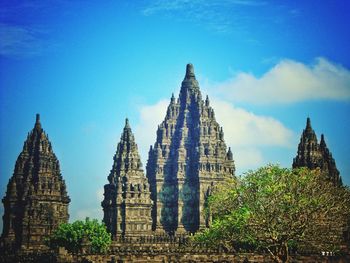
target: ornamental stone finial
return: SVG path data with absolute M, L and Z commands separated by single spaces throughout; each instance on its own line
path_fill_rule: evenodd
M 34 128 L 39 129 L 41 129 L 40 116 L 41 115 L 37 113 L 36 115 L 36 119 L 35 126 Z
M 125 128 L 130 128 L 129 121 L 127 117 L 125 120 Z
M 320 146 L 322 147 L 326 147 L 325 139 L 324 138 L 324 134 L 321 134 Z
M 210 104 L 208 95 L 206 95 L 205 105 L 208 106 L 210 105 L 208 104 Z
M 311 129 L 311 122 L 310 117 L 307 117 L 307 120 L 306 129 Z
M 185 78 L 195 78 L 194 69 L 193 65 L 190 63 L 188 65 L 187 63 L 186 70 L 186 74 Z

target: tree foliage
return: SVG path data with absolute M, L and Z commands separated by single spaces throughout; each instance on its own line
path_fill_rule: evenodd
M 49 238 L 48 243 L 51 248 L 64 247 L 70 252 L 75 253 L 79 252 L 82 248 L 83 243 L 91 247 L 91 252 L 96 253 L 102 253 L 107 252 L 111 243 L 111 235 L 107 231 L 106 226 L 102 223 L 100 224 L 96 219 L 92 220 L 86 217 L 85 221 L 78 220 L 73 223 L 65 223 L 60 225 Z
M 318 170 L 309 170 L 305 168 L 295 169 L 286 169 L 271 165 L 253 171 L 249 171 L 239 182 L 231 182 L 217 188 L 213 195 L 209 197 L 207 210 L 213 218 L 211 227 L 195 235 L 194 240 L 212 246 L 222 246 L 230 250 L 245 248 L 268 251 L 276 262 L 288 262 L 290 250 L 302 250 L 306 248 L 311 249 L 316 252 L 327 251 L 340 251 L 343 240 L 343 233 L 349 225 L 350 211 L 350 190 L 346 187 L 335 186 Z

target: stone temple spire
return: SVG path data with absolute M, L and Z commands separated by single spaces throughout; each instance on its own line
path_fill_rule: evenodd
M 194 68 L 192 64 L 187 64 L 186 69 L 186 73 L 183 81 L 181 87 L 179 100 L 180 99 L 184 105 L 185 103 L 189 104 L 191 100 L 196 100 L 200 99 L 201 101 L 201 93 L 200 93 L 198 81 L 196 79 L 194 71 Z
M 104 185 L 104 198 L 102 205 L 104 212 L 104 216 L 103 220 L 109 230 L 114 238 L 129 236 L 136 236 L 149 234 L 151 230 L 151 210 L 152 202 L 150 198 L 149 184 L 142 169 L 142 165 L 135 140 L 128 119 L 126 119 L 122 135 L 115 154 L 113 158 L 114 162 L 108 178 L 109 184 Z
M 40 118 L 40 114 L 36 114 L 36 118 L 35 127 L 36 130 L 41 130 L 42 128 L 41 127 Z
M 185 79 L 195 78 L 194 69 L 193 65 L 190 63 L 191 64 L 187 64 L 186 69 Z
M 322 155 L 320 151 L 320 147 L 318 143 L 316 135 L 314 131 L 311 126 L 311 122 L 309 116 L 306 123 L 306 127 L 303 131 L 298 148 L 298 152 L 297 156 L 293 159 L 293 168 L 300 167 L 307 167 L 310 169 L 314 169 L 320 166 L 322 159 Z
M 164 121 L 158 126 L 156 142 L 150 149 L 147 167 L 147 176 L 150 183 L 152 199 L 154 203 L 152 212 L 153 230 L 171 234 L 187 232 L 194 232 L 206 226 L 209 221 L 204 212 L 204 204 L 213 187 L 218 183 L 234 177 L 235 168 L 231 150 L 227 150 L 222 129 L 216 121 L 213 110 L 209 104 L 209 98 L 203 101 L 198 82 L 195 77 L 193 65 L 189 63 L 186 67 L 186 74 L 181 86 L 179 98 L 176 103 L 172 98 L 168 107 Z
M 52 149 L 51 143 L 41 126 L 39 113 L 37 114 L 35 124 L 33 129 L 28 135 L 22 150 L 17 159 L 13 175 L 9 181 L 6 194 L 2 201 L 5 209 L 3 220 L 4 225 L 3 232 L 1 239 L 3 245 L 9 249 L 16 249 L 20 248 L 29 249 L 38 249 L 44 246 L 44 240 L 60 223 L 64 223 L 68 221 L 68 205 L 70 200 L 67 194 L 65 183 L 60 172 L 59 162 Z
M 311 122 L 310 118 L 307 118 L 306 128 L 303 131 L 298 148 L 298 152 L 296 156 L 293 161 L 293 168 L 302 167 L 306 167 L 312 169 L 320 168 L 324 173 L 328 175 L 331 181 L 336 185 L 342 185 L 341 178 L 339 175 L 339 172 L 336 167 L 335 161 L 326 145 L 323 133 L 321 136 L 321 140 L 319 145 L 316 134 L 315 133 L 311 126 Z
M 340 176 L 340 174 L 336 166 L 335 160 L 334 159 L 326 144 L 323 133 L 321 136 L 320 147 L 320 149 L 322 153 L 323 159 L 323 161 L 321 165 L 321 170 L 325 172 L 333 182 L 336 185 L 342 185 L 342 180 Z
M 309 117 L 307 117 L 306 127 L 304 131 L 305 133 L 305 137 L 309 137 L 309 138 L 314 140 L 314 139 L 316 136 L 314 131 L 311 126 L 311 121 Z

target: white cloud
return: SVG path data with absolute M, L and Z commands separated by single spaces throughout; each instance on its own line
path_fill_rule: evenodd
M 216 119 L 223 128 L 225 141 L 228 146 L 231 146 L 234 157 L 236 168 L 239 174 L 244 171 L 250 169 L 254 169 L 269 162 L 264 158 L 264 153 L 273 147 L 291 148 L 294 135 L 292 131 L 283 125 L 280 121 L 268 116 L 257 115 L 242 108 L 236 107 L 231 103 L 216 98 L 212 98 L 211 103 L 215 113 Z
M 239 147 L 233 149 L 234 159 L 236 168 L 240 171 L 243 171 L 249 169 L 253 169 L 257 168 L 262 165 L 267 161 L 263 159 L 263 154 L 260 149 L 259 149 L 252 147 Z
M 211 99 L 215 113 L 216 119 L 223 128 L 227 144 L 237 147 L 248 146 L 276 146 L 289 147 L 291 139 L 293 136 L 293 132 L 287 128 L 279 121 L 271 117 L 265 116 L 257 115 L 242 108 L 235 107 L 231 103 L 218 99 Z
M 169 103 L 169 100 L 162 99 L 153 105 L 145 105 L 139 108 L 140 116 L 139 123 L 135 127 L 135 132 L 134 130 L 137 145 L 141 156 L 142 162 L 145 168 L 148 157 L 148 153 L 149 147 L 155 143 L 156 139 L 156 133 L 158 125 L 163 121 L 165 116 L 167 107 Z
M 256 104 L 294 103 L 309 100 L 335 100 L 346 101 L 350 100 L 350 71 L 347 69 L 324 58 L 317 58 L 314 64 L 310 66 L 293 60 L 282 60 L 261 77 L 259 78 L 250 73 L 241 72 L 234 77 L 225 82 L 214 85 L 216 92 L 233 101 L 246 102 Z
M 262 147 L 268 146 L 273 147 L 289 147 L 293 136 L 293 132 L 287 128 L 279 121 L 271 117 L 257 115 L 242 108 L 236 107 L 229 103 L 219 99 L 211 99 L 211 103 L 214 109 L 216 118 L 220 125 L 224 127 L 225 141 L 228 146 L 231 146 L 236 164 L 240 171 L 243 169 L 249 169 L 257 167 L 265 162 L 263 155 Z M 136 140 L 139 146 L 139 150 L 142 157 L 143 163 L 145 166 L 148 155 L 149 146 L 155 143 L 157 126 L 161 123 L 165 116 L 167 107 L 169 100 L 162 100 L 153 105 L 147 105 L 140 108 L 140 121 L 135 130 Z

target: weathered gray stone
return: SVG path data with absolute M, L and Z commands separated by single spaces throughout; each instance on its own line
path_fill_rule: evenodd
M 151 196 L 154 203 L 152 212 L 153 224 L 153 230 L 164 231 L 170 234 L 189 232 L 194 232 L 208 225 L 209 218 L 204 217 L 204 202 L 216 184 L 234 176 L 235 168 L 231 150 L 227 151 L 222 128 L 215 120 L 214 111 L 210 104 L 208 96 L 204 102 L 202 97 L 192 64 L 187 64 L 186 73 L 181 88 L 179 97 L 176 101 L 173 94 L 171 98 L 164 121 L 158 126 L 157 137 L 154 147 L 150 148 L 147 166 L 147 175 L 151 188 Z
M 104 212 L 104 216 L 103 221 L 114 238 L 121 237 L 146 235 L 150 233 L 152 224 L 151 211 L 152 202 L 150 198 L 150 194 L 149 185 L 142 169 L 142 165 L 135 140 L 127 118 L 125 125 L 114 159 L 114 163 L 108 178 L 109 184 L 104 185 L 104 198 L 102 205 Z
M 296 156 L 293 161 L 293 168 L 302 167 L 306 167 L 312 169 L 320 168 L 322 172 L 324 172 L 335 185 L 342 185 L 342 180 L 340 176 L 334 159 L 325 142 L 324 136 L 322 133 L 320 144 L 318 143 L 316 134 L 315 133 L 311 126 L 311 122 L 310 118 L 307 118 L 306 128 L 303 131 L 298 148 L 298 152 Z
M 68 205 L 70 201 L 66 191 L 65 183 L 61 175 L 60 170 L 59 162 L 52 149 L 51 143 L 41 126 L 39 113 L 37 114 L 34 129 L 28 134 L 27 139 L 24 143 L 23 149 L 17 159 L 13 175 L 9 181 L 6 194 L 2 201 L 5 209 L 3 219 L 4 226 L 3 233 L 1 238 L 2 246 L 8 249 L 39 249 L 45 246 L 44 239 L 61 223 L 68 222 Z

